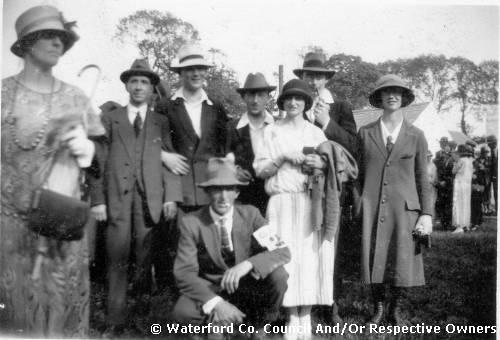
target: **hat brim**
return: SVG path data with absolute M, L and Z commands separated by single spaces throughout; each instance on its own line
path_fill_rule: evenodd
M 61 39 L 63 42 L 64 47 L 63 54 L 73 47 L 74 43 L 79 40 L 79 36 L 74 32 L 69 30 L 53 29 L 41 29 L 29 33 L 24 36 L 13 43 L 10 49 L 13 54 L 21 58 L 25 57 L 24 56 L 24 52 L 22 48 L 23 42 L 33 39 L 35 35 L 41 32 L 53 32 L 61 35 Z
M 305 105 L 304 112 L 307 112 L 312 106 L 312 102 L 313 100 L 310 94 L 299 88 L 291 88 L 282 93 L 278 98 L 277 101 L 278 108 L 281 110 L 284 110 L 284 100 L 289 97 L 292 96 L 298 96 L 303 97 L 305 101 Z
M 203 188 L 211 187 L 216 186 L 246 186 L 250 183 L 246 182 L 242 182 L 236 179 L 237 178 L 230 179 L 232 178 L 215 178 L 204 182 L 198 183 L 197 184 L 198 187 Z
M 376 108 L 383 109 L 381 97 L 381 91 L 386 88 L 393 87 L 397 87 L 403 89 L 402 98 L 402 103 L 401 107 L 405 107 L 411 104 L 415 99 L 413 92 L 408 88 L 403 86 L 390 84 L 386 85 L 380 87 L 376 89 L 371 93 L 369 97 L 369 101 L 372 106 Z
M 292 70 L 294 71 L 293 72 L 297 77 L 301 78 L 304 72 L 316 73 L 325 74 L 326 78 L 331 79 L 329 78 L 333 77 L 336 72 L 337 71 L 330 70 L 325 68 L 317 67 L 304 67 L 306 68 Z
M 179 71 L 184 68 L 188 67 L 199 66 L 209 68 L 211 68 L 215 66 L 202 59 L 191 59 L 181 63 L 175 63 L 175 60 L 169 68 L 170 70 L 175 71 Z
M 157 85 L 160 81 L 160 80 L 159 76 L 155 73 L 151 71 L 141 70 L 126 70 L 128 71 L 124 71 L 120 76 L 120 80 L 124 83 L 127 83 L 130 77 L 135 76 L 145 76 L 151 79 L 152 85 Z
M 236 91 L 237 92 L 242 95 L 243 94 L 247 92 L 265 91 L 270 92 L 276 90 L 276 86 L 267 86 L 269 87 L 265 87 L 247 88 L 237 88 Z

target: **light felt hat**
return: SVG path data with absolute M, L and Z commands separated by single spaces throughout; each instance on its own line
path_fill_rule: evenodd
M 225 156 L 224 158 L 220 157 L 213 157 L 208 160 L 207 171 L 207 180 L 201 183 L 197 183 L 198 187 L 204 188 L 214 186 L 243 186 L 248 185 L 248 182 L 244 182 L 240 181 L 237 177 L 237 168 L 234 162 L 234 157 Z
M 73 31 L 73 27 L 76 25 L 76 21 L 71 22 L 67 22 L 57 8 L 50 6 L 37 6 L 29 9 L 22 13 L 17 19 L 15 25 L 17 36 L 17 40 L 11 47 L 11 52 L 22 59 L 23 55 L 22 43 L 34 38 L 34 33 L 43 31 L 54 32 L 59 34 L 64 45 L 64 53 L 70 49 L 79 38 L 79 36 Z
M 242 88 L 235 89 L 242 96 L 245 92 L 252 91 L 261 91 L 261 90 L 270 92 L 275 90 L 276 86 L 269 85 L 263 74 L 259 72 L 255 73 L 249 73 Z
M 173 61 L 170 67 L 171 71 L 179 72 L 183 68 L 194 66 L 213 67 L 213 65 L 206 60 L 203 55 L 203 51 L 199 45 L 191 43 L 189 43 L 181 46 L 178 52 L 178 58 Z

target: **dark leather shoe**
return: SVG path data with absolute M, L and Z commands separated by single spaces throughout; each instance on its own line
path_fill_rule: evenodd
M 402 301 L 398 300 L 391 304 L 388 317 L 390 323 L 395 325 L 402 326 L 409 326 L 411 323 L 404 317 L 402 312 L 401 309 L 401 302 Z
M 372 324 L 379 325 L 384 319 L 385 309 L 383 300 L 375 303 L 375 310 L 374 314 L 371 318 L 367 323 L 368 324 Z

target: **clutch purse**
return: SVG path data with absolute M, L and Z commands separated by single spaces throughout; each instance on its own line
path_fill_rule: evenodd
M 90 213 L 90 204 L 81 200 L 46 189 L 39 188 L 34 191 L 28 216 L 28 227 L 34 232 L 43 236 L 59 240 L 68 241 L 78 240 L 83 237 L 85 224 L 88 220 Z

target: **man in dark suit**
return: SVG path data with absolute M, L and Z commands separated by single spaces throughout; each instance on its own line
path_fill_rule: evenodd
M 440 139 L 440 144 L 441 150 L 437 151 L 435 157 L 434 162 L 436 166 L 438 179 L 437 188 L 437 197 L 435 207 L 435 211 L 443 229 L 448 230 L 453 229 L 451 224 L 452 220 L 453 192 L 453 182 L 454 176 L 452 171 L 453 169 L 453 161 L 447 136 Z
M 143 306 L 148 307 L 147 300 L 151 285 L 151 264 L 150 253 L 152 234 L 160 225 L 162 218 L 171 219 L 175 217 L 177 208 L 176 203 L 182 200 L 179 177 L 169 172 L 161 163 L 161 149 L 172 150 L 170 138 L 170 129 L 167 118 L 152 111 L 148 106 L 154 86 L 159 82 L 158 76 L 150 70 L 149 66 L 145 60 L 135 60 L 130 69 L 122 73 L 120 78 L 130 96 L 129 105 L 102 113 L 102 121 L 106 131 L 105 154 L 107 158 L 105 163 L 103 180 L 94 184 L 94 191 L 101 195 L 95 195 L 92 210 L 95 216 L 108 220 L 106 235 L 106 249 L 108 260 L 108 275 L 107 322 L 111 333 L 119 333 L 124 327 L 126 320 L 126 299 L 128 283 L 128 266 L 131 253 L 134 254 L 135 264 L 132 282 L 136 293 L 143 294 L 136 300 L 146 302 Z
M 158 106 L 157 110 L 168 117 L 170 124 L 175 153 L 162 152 L 162 161 L 173 173 L 181 175 L 183 188 L 183 203 L 181 207 L 184 212 L 196 210 L 201 206 L 206 204 L 210 201 L 202 189 L 196 187 L 196 183 L 204 181 L 206 176 L 205 172 L 208 159 L 215 156 L 224 156 L 226 137 L 227 114 L 221 104 L 209 98 L 203 88 L 203 84 L 206 78 L 208 70 L 212 65 L 203 57 L 203 53 L 199 45 L 187 44 L 180 48 L 178 55 L 178 61 L 174 61 L 170 68 L 179 74 L 182 86 L 178 89 L 170 99 L 163 100 Z
M 290 259 L 290 251 L 274 233 L 256 208 L 249 205 L 233 205 L 239 193 L 238 187 L 247 184 L 237 178 L 234 160 L 228 158 L 211 158 L 208 163 L 206 181 L 198 185 L 206 191 L 211 203 L 179 219 L 180 237 L 174 268 L 174 272 L 181 295 L 172 311 L 172 318 L 179 323 L 198 325 L 209 322 L 222 325 L 239 324 L 245 319 L 245 324 L 254 326 L 256 330 L 277 319 L 284 294 L 287 288 L 288 275 L 283 267 Z M 264 336 L 262 329 L 255 335 Z
M 357 153 L 357 130 L 351 106 L 347 101 L 335 101 L 326 86 L 327 82 L 334 76 L 335 71 L 328 69 L 325 64 L 325 58 L 323 54 L 311 52 L 306 54 L 302 68 L 293 71 L 296 76 L 308 83 L 315 96 L 312 108 L 304 114 L 304 118 L 322 129 L 328 140 L 339 143 L 355 157 Z M 342 187 L 340 201 L 342 209 L 340 227 L 335 238 L 336 245 L 334 290 L 335 294 L 335 301 L 337 301 L 341 293 L 341 282 L 347 266 L 351 267 L 354 260 L 358 254 L 348 253 L 354 249 L 359 249 L 359 233 L 353 229 L 353 220 L 351 209 L 354 199 L 352 182 L 345 182 Z M 338 314 L 338 305 L 334 303 L 332 311 L 332 322 L 341 324 L 342 320 Z
M 226 151 L 234 153 L 236 165 L 241 167 L 238 172 L 240 179 L 251 182 L 240 190 L 239 201 L 243 204 L 249 204 L 258 208 L 263 216 L 266 210 L 269 197 L 264 188 L 264 180 L 256 177 L 253 165 L 256 151 L 263 149 L 263 131 L 266 126 L 274 123 L 274 119 L 271 114 L 267 111 L 267 106 L 270 100 L 270 92 L 275 90 L 276 86 L 270 86 L 267 82 L 264 76 L 260 73 L 250 73 L 247 77 L 244 86 L 235 90 L 241 95 L 247 106 L 247 111 L 238 119 L 232 121 L 228 123 L 227 144 Z

